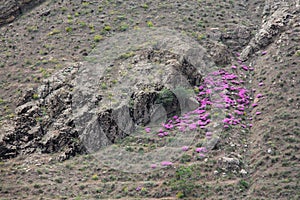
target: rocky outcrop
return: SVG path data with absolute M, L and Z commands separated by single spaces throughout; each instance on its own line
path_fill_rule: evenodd
M 29 9 L 43 2 L 45 0 L 1 0 L 0 3 L 0 26 L 4 24 L 12 22 L 14 20 L 20 15 Z
M 191 95 L 185 94 L 190 86 L 201 82 L 202 77 L 196 67 L 192 64 L 197 56 L 190 52 L 183 53 L 182 57 L 171 52 L 161 49 L 149 49 L 134 53 L 137 55 L 125 60 L 118 60 L 110 69 L 108 74 L 104 73 L 99 84 L 110 88 L 102 87 L 98 95 L 96 91 L 90 90 L 89 92 L 93 97 L 90 99 L 96 99 L 96 96 L 101 96 L 100 102 L 97 102 L 97 107 L 89 107 L 89 109 L 85 109 L 85 105 L 80 105 L 78 110 L 74 109 L 75 114 L 80 113 L 77 117 L 76 123 L 85 146 L 91 152 L 95 152 L 102 146 L 110 144 L 131 134 L 136 130 L 137 126 L 145 126 L 149 124 L 159 124 L 172 116 L 179 115 L 186 110 L 191 110 L 196 108 L 198 102 L 192 100 Z M 97 117 L 93 119 L 91 112 L 97 113 Z M 138 76 L 137 72 L 145 75 L 143 76 Z M 110 74 L 113 72 L 123 72 L 116 74 Z M 85 99 L 88 103 L 90 97 Z M 133 66 L 129 70 L 128 66 Z M 124 97 L 124 91 L 126 91 L 126 95 Z
M 198 103 L 193 96 L 194 85 L 198 85 L 202 80 L 201 70 L 209 70 L 213 64 L 207 56 L 204 49 L 195 42 L 188 43 L 187 38 L 182 38 L 171 31 L 169 40 L 155 45 L 146 46 L 132 52 L 114 52 L 113 56 L 109 55 L 108 60 L 100 54 L 96 54 L 99 67 L 94 62 L 76 63 L 54 74 L 49 78 L 43 81 L 42 85 L 36 90 L 32 89 L 28 90 L 18 102 L 13 128 L 9 129 L 5 128 L 4 133 L 0 139 L 0 158 L 10 158 L 20 154 L 27 154 L 35 152 L 48 153 L 61 152 L 59 159 L 63 160 L 77 153 L 83 153 L 87 151 L 93 152 L 104 146 L 111 144 L 133 133 L 137 126 L 144 126 L 150 123 L 159 123 L 171 117 L 197 108 Z M 140 34 L 140 37 L 151 38 L 145 34 Z M 106 61 L 102 63 L 108 67 L 101 66 L 101 58 Z M 153 35 L 164 35 L 154 31 Z M 111 46 L 112 41 L 107 41 L 107 45 Z M 96 55 L 91 55 L 88 59 L 92 59 Z M 129 40 L 123 40 L 126 45 Z M 106 46 L 102 43 L 101 47 Z
M 240 58 L 243 61 L 247 60 L 250 56 L 262 49 L 266 48 L 270 44 L 275 41 L 276 37 L 286 29 L 288 24 L 290 20 L 295 14 L 299 13 L 299 8 L 296 7 L 292 9 L 290 7 L 294 5 L 290 5 L 286 2 L 279 2 L 271 4 L 266 3 L 264 11 L 264 16 L 263 23 L 260 29 L 256 34 L 254 38 L 252 38 L 250 42 L 242 52 Z M 272 15 L 268 16 L 269 12 Z
M 13 157 L 19 154 L 26 154 L 36 152 L 49 153 L 61 151 L 62 153 L 61 158 L 66 158 L 76 153 L 74 152 L 82 152 L 83 149 L 76 138 L 78 138 L 78 134 L 74 128 L 74 124 L 72 120 L 71 105 L 71 90 L 72 86 L 70 82 L 78 69 L 79 65 L 74 65 L 63 70 L 55 74 L 50 78 L 44 81 L 44 84 L 36 90 L 30 89 L 25 93 L 23 97 L 19 99 L 18 106 L 15 111 L 16 115 L 13 126 L 8 127 L 6 126 L 2 127 L 3 131 L 1 140 L 0 141 L 0 152 L 1 158 L 8 158 Z
M 233 52 L 238 52 L 242 49 L 241 48 L 245 46 L 249 43 L 252 36 L 251 29 L 248 27 L 241 25 L 236 25 L 236 26 L 230 29 L 223 33 L 220 33 L 219 35 L 220 41 L 228 47 Z

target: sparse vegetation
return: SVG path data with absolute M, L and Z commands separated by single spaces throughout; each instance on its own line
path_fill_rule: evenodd
M 96 42 L 100 42 L 103 38 L 103 36 L 99 35 L 95 35 L 94 38 L 95 43 Z
M 153 21 L 148 21 L 147 24 L 147 26 L 151 28 L 152 27 L 155 25 L 151 22 Z
M 295 25 L 299 18 L 294 10 L 296 6 L 288 6 L 290 18 L 284 19 L 283 27 L 267 46 L 261 46 L 243 63 L 249 67 L 247 71 L 240 69 L 240 58 L 231 57 L 244 49 L 261 29 L 264 1 L 247 1 L 242 4 L 238 1 L 228 0 L 207 1 L 203 0 L 191 1 L 93 1 L 55 1 L 48 1 L 31 10 L 25 11 L 14 21 L 1 27 L 0 38 L 0 141 L 6 128 L 9 132 L 13 123 L 24 119 L 14 113 L 15 106 L 28 88 L 38 88 L 52 73 L 81 61 L 91 62 L 92 58 L 86 58 L 95 47 L 101 49 L 100 42 L 113 37 L 121 32 L 126 35 L 144 28 L 149 31 L 154 31 L 164 26 L 179 32 L 188 37 L 207 51 L 204 55 L 204 63 L 199 57 L 199 67 L 204 79 L 208 72 L 202 72 L 203 64 L 227 73 L 238 74 L 236 85 L 228 84 L 229 89 L 222 88 L 221 92 L 231 94 L 231 101 L 239 92 L 233 89 L 245 87 L 249 91 L 249 107 L 238 107 L 236 101 L 220 115 L 213 114 L 204 119 L 211 121 L 222 118 L 224 114 L 230 123 L 226 126 L 213 124 L 201 128 L 196 126 L 195 145 L 187 149 L 180 157 L 174 154 L 172 164 L 162 168 L 159 163 L 152 166 L 155 170 L 141 174 L 127 173 L 110 168 L 93 156 L 79 155 L 72 157 L 76 148 L 58 137 L 56 142 L 68 149 L 71 156 L 68 160 L 59 162 L 56 158 L 63 158 L 60 150 L 50 146 L 29 156 L 23 155 L 16 158 L 0 161 L 0 196 L 4 199 L 107 199 L 111 198 L 130 199 L 156 198 L 207 199 L 299 199 L 298 145 L 300 133 L 299 124 L 299 78 L 299 28 Z M 47 104 L 40 110 L 32 109 L 32 119 L 41 127 L 36 130 L 30 130 L 22 140 L 28 141 L 27 152 L 34 151 L 29 144 L 35 142 L 36 138 L 56 137 L 60 130 L 55 120 L 61 113 L 60 107 L 56 113 L 48 107 L 50 102 L 42 102 L 37 92 L 28 97 L 29 101 Z M 176 131 L 170 131 L 170 124 L 166 123 L 161 128 L 170 135 L 149 140 L 131 137 L 121 141 L 126 142 L 125 151 L 143 154 L 159 149 L 164 142 L 176 141 Z M 139 76 L 130 74 L 135 66 L 128 65 L 118 72 L 113 69 L 105 71 L 111 75 L 111 80 L 98 85 L 113 103 L 118 97 L 110 88 L 123 84 L 122 78 Z M 176 100 L 173 92 L 185 96 L 196 96 L 203 91 L 206 99 L 212 97 L 208 90 L 203 90 L 198 86 L 191 90 L 183 88 L 177 93 L 166 88 L 157 93 L 157 103 L 169 104 Z M 202 155 L 196 152 L 208 142 L 206 129 L 218 130 L 217 145 L 207 153 Z M 140 51 L 131 50 L 116 56 L 123 61 L 139 58 Z M 238 158 L 240 162 L 238 166 L 222 163 L 223 157 Z M 194 129 L 199 120 L 185 122 L 186 130 Z M 215 64 L 217 59 L 227 57 L 234 63 L 227 64 Z M 273 1 L 269 1 L 270 9 L 266 20 L 273 17 Z M 130 97 L 129 106 L 132 112 L 134 107 L 139 105 Z M 149 132 L 141 131 L 142 136 L 158 134 L 151 128 Z M 72 138 L 75 133 L 66 130 L 65 138 Z M 18 141 L 10 145 L 17 149 L 21 148 Z M 22 134 L 11 134 L 3 138 L 18 137 Z M 241 123 L 235 126 L 231 114 Z M 215 109 L 214 105 L 207 105 L 207 111 Z M 235 112 L 245 108 L 237 118 Z M 122 97 L 127 97 L 133 94 L 124 92 Z M 24 121 L 23 125 L 30 129 L 31 125 Z M 162 65 L 166 62 L 156 61 L 155 65 Z M 53 127 L 51 134 L 47 132 L 47 127 Z M 51 112 L 53 121 L 46 120 Z M 186 104 L 194 104 L 191 98 Z M 285 1 L 288 5 L 296 1 Z M 228 54 L 223 54 L 222 46 Z M 166 71 L 162 67 L 161 76 Z M 174 58 L 168 58 L 169 63 Z M 259 86 L 260 81 L 265 85 Z M 117 78 L 116 73 L 121 73 Z M 242 169 L 249 173 L 243 173 Z
M 107 25 L 106 26 L 105 25 L 103 29 L 106 31 L 110 31 L 112 29 L 111 26 Z

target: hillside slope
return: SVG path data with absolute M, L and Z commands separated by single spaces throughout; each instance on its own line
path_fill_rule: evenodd
M 49 0 L 24 13 L 11 23 L 1 26 L 0 83 L 0 163 L 1 179 L 0 189 L 1 199 L 213 199 L 300 199 L 299 115 L 300 82 L 299 75 L 300 53 L 300 10 L 299 1 L 262 0 L 248 1 L 157 1 L 55 1 Z M 143 127 L 137 135 L 130 136 L 112 116 L 120 107 L 113 105 L 124 96 L 129 96 L 128 108 L 134 124 Z M 189 95 L 182 101 L 170 85 L 178 82 L 174 76 L 178 71 L 184 75 L 180 78 L 186 79 L 198 102 L 196 109 Z M 164 106 L 168 117 L 174 117 L 173 122 L 165 121 L 160 132 L 149 128 L 151 112 L 158 113 L 150 109 L 158 103 Z M 91 128 L 81 128 L 90 124 L 94 131 L 98 130 L 96 124 L 90 122 L 93 115 L 105 131 L 96 133 L 102 137 L 100 146 L 111 144 L 107 151 L 98 155 L 86 153 L 98 148 L 97 137 L 93 135 L 88 142 L 81 137 Z M 164 149 L 156 158 L 156 164 L 152 161 L 137 167 L 140 173 L 135 173 L 137 161 L 126 160 L 125 155 L 136 152 L 140 155 L 155 152 L 158 147 Z M 101 80 L 92 79 L 97 65 L 103 62 L 108 66 Z M 75 111 L 85 100 L 94 105 L 88 115 L 81 115 Z M 213 93 L 218 91 L 222 88 L 225 110 L 214 97 Z M 78 77 L 85 77 L 85 69 L 89 69 L 88 76 L 96 85 Z M 187 102 L 188 111 L 190 115 L 184 115 L 181 102 Z M 172 150 L 170 154 L 167 144 L 177 145 L 179 151 Z M 183 138 L 178 131 L 184 127 L 188 130 Z M 114 152 L 116 147 L 124 147 L 126 151 Z M 110 103 L 102 106 L 98 102 L 105 102 L 106 97 Z M 155 137 L 143 137 L 147 134 L 158 133 Z M 125 95 L 121 93 L 125 90 L 132 89 Z M 191 124 L 198 116 L 201 120 Z M 178 97 L 175 101 L 170 91 Z M 192 139 L 188 141 L 191 132 Z

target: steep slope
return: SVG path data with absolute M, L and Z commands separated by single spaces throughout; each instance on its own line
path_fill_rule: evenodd
M 1 117 L 0 148 L 1 158 L 14 158 L 1 162 L 1 197 L 9 199 L 134 199 L 138 198 L 159 199 L 189 198 L 200 199 L 299 199 L 299 111 L 300 17 L 299 1 L 187 1 L 174 1 L 165 2 L 115 1 L 83 2 L 47 1 L 8 25 L 1 27 L 1 82 L 0 95 Z M 95 93 L 95 98 L 91 98 L 91 103 L 97 105 L 106 97 L 111 100 L 115 97 L 109 93 L 116 87 L 122 88 L 145 70 L 151 71 L 153 66 L 163 69 L 154 76 L 172 77 L 172 68 L 181 69 L 192 85 L 201 109 L 196 109 L 198 115 L 175 116 L 174 122 L 166 121 L 161 128 L 166 131 L 158 132 L 157 137 L 143 137 L 156 131 L 146 123 L 152 106 L 158 101 L 173 115 L 179 105 L 170 94 L 170 89 L 155 85 L 138 83 L 139 87 L 130 97 L 129 106 L 133 119 L 145 126 L 136 137 L 127 137 L 120 142 L 115 136 L 109 138 L 113 144 L 111 150 L 99 155 L 78 155 L 86 152 L 82 145 L 72 113 L 76 107 L 72 101 L 75 76 L 81 73 L 81 69 L 94 62 L 96 53 L 102 52 L 102 48 L 107 52 L 119 52 L 105 61 L 114 60 L 104 77 L 99 82 L 97 90 L 87 89 Z M 180 154 L 172 150 L 171 160 L 141 167 L 145 171 L 138 173 L 128 170 L 126 162 L 119 166 L 111 162 L 125 161 L 126 152 L 134 152 L 143 155 L 169 143 L 177 137 L 183 139 L 174 127 L 178 127 L 178 123 L 197 135 L 188 146 L 179 143 Z M 144 49 L 140 47 L 121 54 L 117 48 L 130 41 L 129 35 L 137 29 L 150 30 L 143 36 L 151 38 L 151 33 L 161 33 L 159 27 L 166 27 L 178 32 L 163 41 L 159 40 L 164 33 L 155 38 L 160 44 Z M 105 113 L 97 112 L 99 124 L 108 122 L 108 133 L 121 133 L 118 129 L 111 128 L 111 124 L 116 122 L 105 107 Z M 213 109 L 222 107 L 210 92 L 215 91 L 223 88 L 226 109 Z M 198 51 L 186 51 L 195 41 L 205 49 L 205 56 L 198 59 Z M 166 52 L 164 42 L 178 44 L 180 51 L 173 47 Z M 197 125 L 186 121 L 193 120 L 195 116 L 200 118 Z M 124 147 L 127 151 L 116 153 L 116 147 Z M 180 37 L 184 42 L 175 43 Z M 50 15 L 40 15 L 47 11 Z M 104 56 L 95 58 L 101 61 Z M 123 94 L 121 89 L 116 96 Z M 125 39 L 117 45 L 120 38 Z M 109 161 L 109 155 L 115 156 Z M 195 74 L 198 65 L 200 70 Z M 11 111 L 17 106 L 16 112 Z M 165 153 L 170 154 L 165 147 Z

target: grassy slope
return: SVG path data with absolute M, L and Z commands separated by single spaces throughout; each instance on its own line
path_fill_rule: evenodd
M 20 157 L 0 164 L 1 174 L 1 183 L 0 188 L 1 198 L 38 199 L 60 199 L 125 198 L 153 198 L 166 197 L 173 198 L 188 186 L 192 187 L 191 197 L 196 194 L 195 198 L 206 199 L 295 199 L 299 198 L 299 114 L 295 111 L 299 110 L 299 68 L 299 58 L 294 54 L 299 44 L 299 27 L 292 27 L 282 35 L 289 35 L 279 45 L 274 43 L 267 48 L 267 55 L 255 57 L 255 72 L 252 86 L 257 89 L 257 93 L 263 93 L 266 98 L 261 100 L 258 109 L 263 113 L 255 121 L 251 133 L 241 134 L 238 129 L 230 133 L 231 137 L 224 136 L 219 148 L 211 153 L 206 162 L 178 164 L 184 166 L 186 171 L 184 175 L 189 176 L 189 169 L 193 170 L 192 180 L 184 178 L 178 180 L 179 172 L 174 167 L 147 174 L 128 174 L 109 169 L 90 156 L 79 156 L 67 161 L 60 163 L 49 161 L 51 155 L 34 155 L 26 157 Z M 9 117 L 13 103 L 7 103 L 20 94 L 20 89 L 38 85 L 40 79 L 71 62 L 79 61 L 95 46 L 94 35 L 101 35 L 104 39 L 112 35 L 128 25 L 128 29 L 147 26 L 147 21 L 152 21 L 155 27 L 167 25 L 176 29 L 185 31 L 193 37 L 206 34 L 209 27 L 218 28 L 223 31 L 232 27 L 236 22 L 241 21 L 247 26 L 259 23 L 260 11 L 254 12 L 257 5 L 250 5 L 251 14 L 236 3 L 232 6 L 228 1 L 193 1 L 182 3 L 179 10 L 178 1 L 170 1 L 163 3 L 152 1 L 147 6 L 137 0 L 135 5 L 127 3 L 114 4 L 107 1 L 81 5 L 79 1 L 65 2 L 60 5 L 54 1 L 47 1 L 46 3 L 26 14 L 13 23 L 13 27 L 6 26 L 1 29 L 1 45 L 0 98 L 4 101 L 1 105 L 2 117 Z M 225 176 L 213 174 L 217 168 L 218 158 L 228 154 L 233 151 L 241 155 L 249 174 L 244 177 L 230 173 Z M 50 17 L 40 17 L 38 10 L 51 10 Z M 135 188 L 141 185 L 146 189 L 138 192 Z M 230 147 L 230 142 L 244 147 Z M 257 87 L 260 80 L 266 84 L 262 87 Z M 111 30 L 105 32 L 104 27 L 110 25 Z M 202 38 L 199 43 L 207 43 Z M 73 29 L 67 33 L 68 27 Z M 236 17 L 237 12 L 242 17 Z

